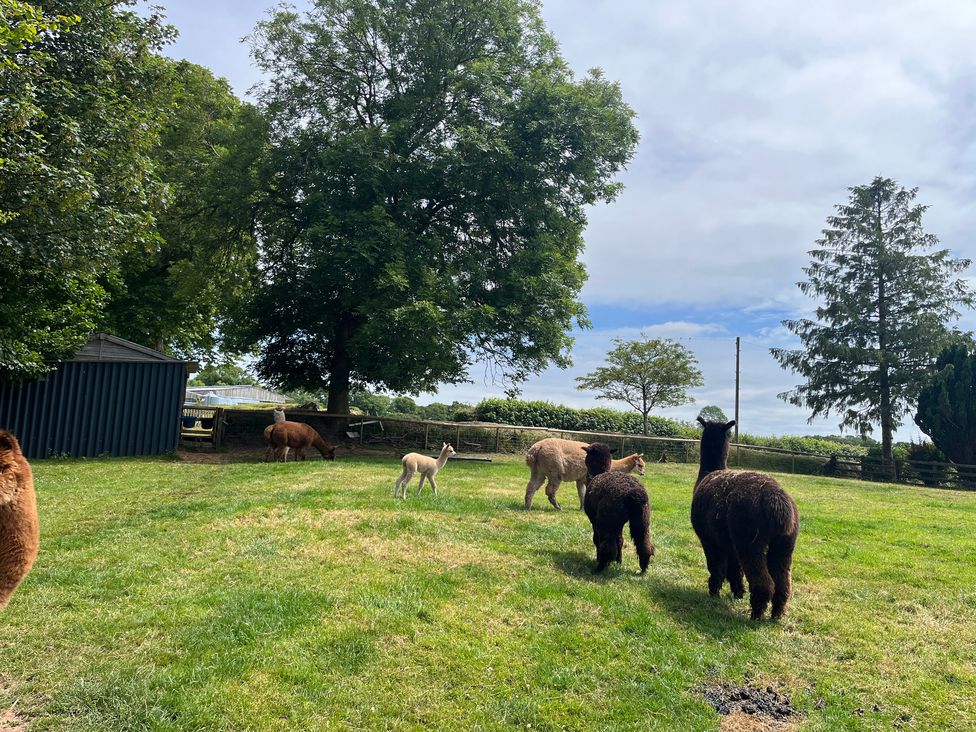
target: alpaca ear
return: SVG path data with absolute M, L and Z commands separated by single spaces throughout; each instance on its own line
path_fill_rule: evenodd
M 703 426 L 707 425 L 706 424 L 706 421 L 703 419 L 701 415 L 700 415 L 697 417 L 697 421 Z
M 725 429 L 728 430 L 735 426 L 736 422 L 735 420 L 731 420 L 725 425 Z
M 13 434 L 6 430 L 0 430 L 0 449 L 6 449 L 15 452 L 19 452 L 20 448 L 17 440 Z

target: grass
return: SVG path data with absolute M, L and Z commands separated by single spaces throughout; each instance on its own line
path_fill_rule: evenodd
M 780 475 L 800 507 L 802 523 L 794 570 L 795 595 L 783 623 L 749 622 L 747 601 L 707 598 L 704 558 L 688 521 L 692 465 L 650 465 L 646 479 L 654 508 L 652 534 L 659 551 L 647 575 L 640 577 L 631 545 L 621 565 L 595 577 L 588 522 L 579 510 L 552 511 L 541 491 L 530 514 L 520 510 L 527 471 L 515 458 L 484 464 L 451 462 L 438 477 L 441 493 L 394 503 L 391 489 L 399 467 L 391 458 L 349 457 L 334 462 L 195 464 L 173 460 L 48 461 L 35 464 L 43 545 L 35 567 L 3 615 L 0 630 L 1 703 L 14 705 L 31 730 L 280 730 L 334 729 L 459 730 L 714 730 L 721 719 L 693 690 L 709 681 L 784 683 L 807 730 L 976 729 L 976 494 Z M 576 504 L 574 486 L 564 486 L 559 493 L 568 510 Z

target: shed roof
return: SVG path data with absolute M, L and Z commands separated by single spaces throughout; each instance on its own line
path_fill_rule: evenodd
M 186 362 L 138 344 L 103 332 L 93 333 L 88 342 L 68 361 L 137 362 L 173 362 L 186 363 Z

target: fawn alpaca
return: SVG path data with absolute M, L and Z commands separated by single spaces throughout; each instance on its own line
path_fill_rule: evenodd
M 273 410 L 273 424 L 266 427 L 263 434 L 264 441 L 267 446 L 265 456 L 265 461 L 272 461 L 274 454 L 274 448 L 271 443 L 271 432 L 276 424 L 286 421 L 284 408 L 276 406 Z
M 409 453 L 403 456 L 401 462 L 403 470 L 400 476 L 395 483 L 394 498 L 398 497 L 401 487 L 403 491 L 403 498 L 407 498 L 407 485 L 415 473 L 420 473 L 417 495 L 419 496 L 423 486 L 425 478 L 430 482 L 434 495 L 437 495 L 437 488 L 434 477 L 446 463 L 448 458 L 456 454 L 454 448 L 448 443 L 443 443 L 441 452 L 436 460 L 430 457 L 416 453 Z
M 12 595 L 30 569 L 38 552 L 39 542 L 39 526 L 31 467 L 23 455 L 15 436 L 6 430 L 0 430 L 0 609 L 6 607 Z
M 562 481 L 575 481 L 581 510 L 584 506 L 584 498 L 586 489 L 587 469 L 585 462 L 587 443 L 559 438 L 546 438 L 531 445 L 526 456 L 526 462 L 532 472 L 525 493 L 525 510 L 531 509 L 533 497 L 540 487 L 546 482 L 545 492 L 549 501 L 558 511 L 562 509 L 556 498 L 556 493 Z M 635 471 L 643 477 L 645 465 L 642 454 L 636 453 L 612 462 L 609 470 L 616 472 L 631 473 Z
M 795 502 L 771 476 L 762 473 L 730 471 L 726 468 L 730 441 L 729 429 L 736 423 L 709 423 L 698 417 L 703 428 L 700 453 L 700 468 L 691 503 L 691 522 L 704 551 L 710 576 L 708 582 L 709 594 L 717 596 L 726 578 L 735 598 L 744 596 L 743 571 L 748 579 L 752 619 L 760 619 L 771 598 L 773 620 L 782 616 L 791 593 L 791 564 L 799 528 L 799 517 Z

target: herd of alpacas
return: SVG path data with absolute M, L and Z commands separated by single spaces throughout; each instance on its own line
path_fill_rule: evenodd
M 714 424 L 698 417 L 702 430 L 699 471 L 691 500 L 691 523 L 704 551 L 709 574 L 708 591 L 716 597 L 727 580 L 736 600 L 745 596 L 743 574 L 748 582 L 752 620 L 761 619 L 771 602 L 771 618 L 780 619 L 790 598 L 792 557 L 799 529 L 799 516 L 795 502 L 773 477 L 762 473 L 728 470 L 728 455 L 734 421 Z M 545 482 L 545 494 L 555 509 L 562 509 L 555 495 L 562 482 L 575 481 L 581 508 L 591 523 L 596 554 L 596 572 L 602 572 L 610 562 L 622 563 L 623 527 L 627 523 L 644 574 L 656 550 L 650 538 L 651 506 L 646 487 L 631 474 L 644 475 L 645 463 L 640 453 L 613 460 L 611 448 L 600 442 L 589 443 L 548 437 L 530 446 L 525 459 L 531 475 L 525 491 L 524 507 L 531 510 L 534 495 Z M 264 431 L 268 459 L 285 460 L 289 449 L 296 450 L 296 458 L 304 459 L 304 449 L 314 445 L 325 459 L 333 460 L 335 451 L 308 424 L 285 421 L 284 412 L 276 408 L 273 423 Z M 420 473 L 417 495 L 422 491 L 425 478 L 437 496 L 436 476 L 456 450 L 445 442 L 437 458 L 410 452 L 401 459 L 402 472 L 394 483 L 394 498 L 407 498 L 407 486 L 415 474 Z
M 762 473 L 728 470 L 730 431 L 735 422 L 711 423 L 699 418 L 702 428 L 699 471 L 691 500 L 691 523 L 704 551 L 709 574 L 708 591 L 716 597 L 727 580 L 734 598 L 744 597 L 743 574 L 748 582 L 752 619 L 761 619 L 770 602 L 772 619 L 781 618 L 791 594 L 791 565 L 800 522 L 795 502 L 771 476 Z M 548 438 L 533 444 L 525 459 L 532 473 L 525 494 L 525 508 L 530 510 L 533 497 L 545 480 L 548 501 L 559 510 L 556 492 L 562 481 L 576 481 L 581 506 L 592 526 L 598 573 L 611 562 L 622 562 L 624 524 L 628 524 L 643 574 L 656 550 L 650 538 L 651 506 L 646 487 L 630 473 L 644 474 L 644 461 L 639 453 L 615 461 L 607 444 Z M 39 543 L 38 517 L 31 468 L 13 434 L 0 429 L 0 609 L 4 608 L 36 559 Z M 302 460 L 306 449 L 314 446 L 326 460 L 334 460 L 335 450 L 308 424 L 286 421 L 283 410 L 276 410 L 273 424 L 264 431 L 268 459 L 285 460 L 290 449 Z M 408 483 L 419 472 L 418 496 L 426 478 L 436 496 L 435 476 L 456 451 L 445 442 L 437 459 L 412 452 L 401 458 L 402 472 L 395 482 L 394 496 L 406 498 Z

